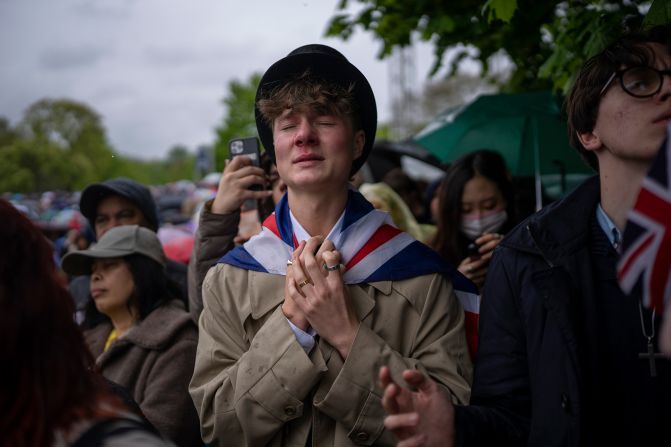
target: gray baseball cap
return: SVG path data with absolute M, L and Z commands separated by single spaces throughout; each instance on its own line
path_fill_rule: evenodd
M 67 273 L 73 275 L 87 275 L 91 273 L 91 267 L 95 259 L 124 257 L 133 254 L 139 254 L 154 260 L 165 267 L 166 258 L 161 244 L 155 232 L 137 225 L 127 225 L 112 228 L 103 235 L 96 245 L 89 249 L 69 253 L 62 259 L 62 269 Z

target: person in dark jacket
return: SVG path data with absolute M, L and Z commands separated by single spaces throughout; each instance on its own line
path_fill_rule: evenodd
M 140 225 L 157 233 L 159 226 L 159 219 L 155 202 L 150 191 L 146 186 L 127 178 L 120 177 L 89 185 L 83 190 L 80 199 L 80 212 L 86 217 L 98 240 L 111 228 L 123 225 Z M 75 276 L 70 282 L 69 290 L 75 299 L 79 322 L 81 323 L 90 292 L 89 287 L 90 277 L 86 276 Z M 166 266 L 167 275 L 180 287 L 180 299 L 188 306 L 187 291 L 187 266 L 168 259 Z
M 671 26 L 664 25 L 640 34 L 625 36 L 588 61 L 579 74 L 566 103 L 571 142 L 598 173 L 563 200 L 530 217 L 507 236 L 495 252 L 485 284 L 480 323 L 480 342 L 470 406 L 452 406 L 434 383 L 417 371 L 404 371 L 404 379 L 418 391 L 414 393 L 394 383 L 385 367 L 380 371 L 387 417 L 386 424 L 407 446 L 432 445 L 528 445 L 532 446 L 625 445 L 649 445 L 666 438 L 671 411 L 671 364 L 659 354 L 658 340 L 660 317 L 643 308 L 637 299 L 622 294 L 614 273 L 627 212 L 633 205 L 641 182 L 664 139 L 671 116 Z
M 177 295 L 176 287 L 165 275 L 165 255 L 156 234 L 149 229 L 135 225 L 126 225 L 112 228 L 104 234 L 96 245 L 88 250 L 72 252 L 63 257 L 62 268 L 70 274 L 90 274 L 92 299 L 89 303 L 84 336 L 89 349 L 96 359 L 96 365 L 106 378 L 126 388 L 149 421 L 165 436 L 180 446 L 202 446 L 197 413 L 187 389 L 194 365 L 198 335 L 196 327 Z

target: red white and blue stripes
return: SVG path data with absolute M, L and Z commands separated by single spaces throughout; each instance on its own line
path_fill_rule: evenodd
M 350 190 L 345 212 L 327 238 L 332 241 L 341 254 L 342 262 L 346 268 L 343 278 L 346 284 L 357 284 L 388 280 L 396 281 L 434 273 L 442 273 L 449 279 L 466 313 L 467 333 L 471 345 L 477 341 L 477 323 L 480 299 L 476 286 L 440 257 L 436 252 L 394 226 L 388 214 L 377 210 L 357 191 Z M 286 194 L 276 207 L 275 212 L 264 221 L 262 232 L 228 253 L 218 261 L 244 269 L 286 276 L 287 262 L 300 241 L 310 237 L 291 215 Z

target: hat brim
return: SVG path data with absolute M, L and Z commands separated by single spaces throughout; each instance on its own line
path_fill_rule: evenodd
M 121 250 L 110 248 L 94 250 L 96 249 L 78 251 L 69 253 L 64 256 L 61 264 L 62 270 L 71 275 L 90 275 L 93 262 L 97 259 L 114 258 L 120 258 L 134 253 L 127 250 Z
M 359 113 L 365 137 L 365 142 L 362 155 L 353 161 L 351 174 L 357 172 L 365 162 L 373 147 L 377 126 L 377 110 L 374 94 L 369 83 L 363 74 L 353 65 L 343 57 L 338 57 L 331 54 L 316 52 L 304 52 L 289 55 L 273 64 L 264 74 L 257 90 L 255 101 L 255 117 L 259 137 L 270 156 L 275 159 L 272 129 L 270 125 L 266 123 L 258 108 L 258 101 L 271 91 L 288 81 L 303 74 L 307 69 L 315 77 L 334 82 L 347 87 L 354 85 L 354 98 L 359 108 Z

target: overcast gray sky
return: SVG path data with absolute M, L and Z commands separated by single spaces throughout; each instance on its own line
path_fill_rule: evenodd
M 260 72 L 298 46 L 309 43 L 326 43 L 341 51 L 367 76 L 375 91 L 381 120 L 389 120 L 388 63 L 375 59 L 381 45 L 361 30 L 348 41 L 322 37 L 329 19 L 335 11 L 337 0 L 0 0 L 0 113 L 15 124 L 30 104 L 44 97 L 73 99 L 87 104 L 102 115 L 109 139 L 116 151 L 144 158 L 163 156 L 172 145 L 181 143 L 193 150 L 199 145 L 214 142 L 214 129 L 225 115 L 221 100 L 225 94 L 228 80 L 247 78 L 254 71 Z M 431 50 L 424 44 L 416 52 L 416 80 L 424 82 L 431 61 Z

